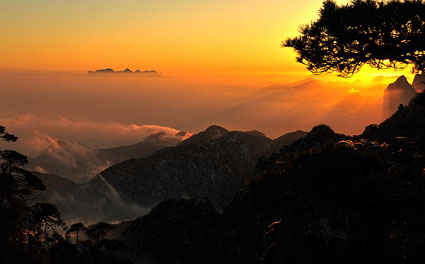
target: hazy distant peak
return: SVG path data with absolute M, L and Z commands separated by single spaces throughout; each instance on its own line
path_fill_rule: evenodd
M 313 87 L 317 86 L 321 86 L 323 85 L 321 81 L 320 81 L 313 78 L 309 77 L 301 81 L 294 84 L 294 87 L 301 88 L 309 88 L 313 86 Z
M 309 133 L 301 130 L 297 130 L 297 131 L 287 133 L 273 140 L 276 144 L 277 143 L 280 147 L 288 145 L 299 139 L 305 137 Z
M 383 106 L 385 116 L 389 116 L 395 112 L 400 104 L 407 105 L 410 101 L 416 94 L 416 90 L 409 84 L 405 76 L 401 76 L 393 83 L 389 84 L 384 93 Z
M 129 73 L 133 73 L 133 71 L 132 71 L 128 68 L 127 68 L 124 70 L 120 72 Z
M 70 151 L 77 152 L 82 150 L 83 149 L 87 151 L 90 151 L 77 143 L 72 143 L 61 140 L 53 140 L 47 148 L 47 151 L 56 151 L 54 152 L 63 151 Z
M 115 71 L 113 69 L 109 68 L 105 68 L 103 69 L 99 69 L 94 72 L 98 73 L 114 73 Z M 90 74 L 92 71 L 89 71 Z
M 152 74 L 156 75 L 159 73 L 155 70 L 147 70 L 141 71 L 138 69 L 135 71 L 130 70 L 132 69 L 127 68 L 121 71 L 116 71 L 111 68 L 106 68 L 102 69 L 98 69 L 94 71 L 88 71 L 89 74 L 104 73 L 112 73 L 116 74 L 125 73 L 144 74 L 148 74 L 152 75 Z
M 425 90 L 425 74 L 416 74 L 414 80 L 412 84 L 412 87 L 418 92 Z
M 404 75 L 403 75 L 399 77 L 395 82 L 390 84 L 387 88 L 387 90 L 401 89 L 406 90 L 412 90 L 413 88 L 409 83 Z

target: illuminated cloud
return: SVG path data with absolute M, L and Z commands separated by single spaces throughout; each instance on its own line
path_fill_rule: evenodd
M 132 144 L 142 141 L 148 136 L 160 132 L 173 135 L 179 133 L 179 130 L 167 127 L 155 125 L 151 125 L 123 124 L 115 122 L 103 122 L 81 121 L 72 120 L 62 117 L 51 119 L 43 118 L 27 114 L 29 115 L 19 115 L 15 118 L 0 119 L 0 124 L 6 127 L 7 131 L 14 134 L 20 138 L 17 143 L 1 143 L 0 147 L 7 147 L 15 149 L 23 153 L 34 157 L 44 150 L 57 144 L 57 140 L 80 145 L 89 148 L 102 148 L 113 147 Z

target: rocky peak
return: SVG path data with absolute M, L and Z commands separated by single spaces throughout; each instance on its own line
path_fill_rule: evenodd
M 391 90 L 412 90 L 413 87 L 411 86 L 404 75 L 402 75 L 393 83 L 389 84 L 387 88 L 386 87 L 386 91 Z
M 205 132 L 211 134 L 221 134 L 223 135 L 227 133 L 228 132 L 229 132 L 228 130 L 222 127 L 216 125 L 212 125 L 206 129 Z
M 423 91 L 425 90 L 425 74 L 416 74 L 412 85 L 414 89 L 418 92 Z
M 288 145 L 303 137 L 307 136 L 307 132 L 300 130 L 298 130 L 293 132 L 287 133 L 273 140 L 278 144 L 279 148 L 280 147 Z
M 205 142 L 213 140 L 221 137 L 230 132 L 226 129 L 216 125 L 213 125 L 209 127 L 204 131 L 194 135 L 187 139 L 183 141 L 180 145 L 186 145 L 196 143 Z
M 383 105 L 384 111 L 385 116 L 389 116 L 393 114 L 397 109 L 400 104 L 407 105 L 410 101 L 416 94 L 415 89 L 408 82 L 405 76 L 401 76 L 393 83 L 389 84 L 384 93 Z

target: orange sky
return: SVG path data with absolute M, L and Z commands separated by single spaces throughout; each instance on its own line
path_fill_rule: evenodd
M 0 43 L 0 70 L 9 71 L 35 70 L 40 71 L 83 71 L 106 67 L 121 69 L 126 67 L 144 69 L 155 69 L 168 74 L 238 73 L 270 74 L 299 71 L 305 72 L 304 67 L 295 63 L 295 54 L 289 49 L 282 49 L 279 44 L 287 37 L 296 36 L 299 25 L 307 23 L 316 18 L 321 1 L 315 0 L 288 1 L 276 0 L 222 0 L 206 1 L 184 0 L 179 1 L 169 0 L 156 1 L 134 0 L 115 1 L 111 0 L 94 1 L 80 0 L 68 1 L 46 0 L 33 0 L 31 1 L 1 1 L 0 6 L 0 32 L 3 37 Z M 348 1 L 338 0 L 343 3 Z
M 272 82 L 286 80 L 288 75 L 309 75 L 304 66 L 295 62 L 295 53 L 290 49 L 280 48 L 281 41 L 297 35 L 299 26 L 315 20 L 322 2 L 318 0 L 301 0 L 297 1 L 281 0 L 222 0 L 206 1 L 184 0 L 179 1 L 169 0 L 156 1 L 136 0 L 78 0 L 68 1 L 46 0 L 32 0 L 30 1 L 1 1 L 0 6 L 0 33 L 3 37 L 0 43 L 0 71 L 85 71 L 108 67 L 119 69 L 128 68 L 146 70 L 154 69 L 171 76 L 199 76 L 205 78 L 212 75 L 233 76 L 229 78 L 245 78 L 249 75 L 260 76 Z M 349 0 L 336 0 L 341 5 Z
M 328 74 L 316 78 L 326 83 L 315 88 L 293 92 L 290 83 L 312 77 L 304 66 L 295 62 L 295 53 L 290 49 L 279 46 L 284 39 L 298 35 L 299 26 L 316 20 L 322 0 L 216 0 L 212 1 L 176 0 L 151 1 L 141 0 L 75 0 L 69 1 L 47 0 L 16 1 L 0 1 L 0 85 L 2 110 L 0 119 L 4 124 L 28 115 L 33 116 L 35 131 L 40 131 L 36 124 L 43 124 L 40 120 L 60 120 L 64 118 L 77 124 L 81 121 L 100 124 L 117 122 L 125 126 L 131 124 L 150 124 L 197 132 L 212 124 L 223 125 L 230 129 L 248 130 L 257 129 L 272 137 L 297 129 L 308 130 L 314 125 L 324 121 L 343 133 L 360 133 L 367 123 L 382 121 L 361 109 L 371 109 L 370 104 L 378 105 L 387 84 L 395 80 L 393 76 L 405 74 L 411 82 L 414 76 L 408 72 L 380 71 L 365 70 L 347 80 Z M 144 80 L 127 79 L 97 79 L 87 75 L 86 71 L 107 68 L 122 69 L 158 70 L 164 78 Z M 351 127 L 330 115 L 347 96 L 356 101 L 353 117 L 363 114 L 369 119 L 352 122 L 357 127 Z M 372 80 L 380 74 L 385 82 L 374 88 L 371 83 L 355 84 L 335 84 L 335 80 L 351 82 Z M 353 98 L 352 90 L 364 99 Z M 341 5 L 350 0 L 336 0 Z M 26 118 L 21 123 L 28 123 Z

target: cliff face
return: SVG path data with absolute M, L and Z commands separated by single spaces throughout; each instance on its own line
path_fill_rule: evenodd
M 397 109 L 400 104 L 407 105 L 410 101 L 416 94 L 415 89 L 408 82 L 405 76 L 401 76 L 393 83 L 388 86 L 385 91 L 383 101 L 384 115 L 387 117 L 392 115 Z
M 108 182 L 120 193 L 128 199 L 142 206 L 150 206 L 168 198 L 186 198 L 209 197 L 221 206 L 227 204 L 234 193 L 245 187 L 247 179 L 252 176 L 258 159 L 262 156 L 268 155 L 279 150 L 282 145 L 279 141 L 275 142 L 258 132 L 242 132 L 234 131 L 230 132 L 223 128 L 216 126 L 212 126 L 204 131 L 192 136 L 175 147 L 164 149 L 144 159 L 132 159 L 113 166 L 101 173 L 91 182 L 95 184 L 101 176 Z M 300 138 L 296 136 L 292 139 Z

